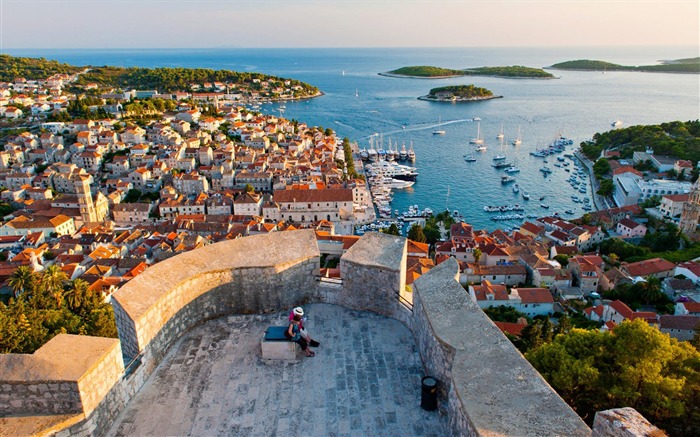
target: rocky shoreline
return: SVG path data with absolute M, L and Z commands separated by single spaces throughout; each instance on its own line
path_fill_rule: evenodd
M 455 103 L 470 102 L 483 101 L 487 100 L 503 98 L 505 96 L 496 96 L 474 97 L 467 98 L 455 97 L 450 98 L 436 97 L 432 97 L 429 95 L 421 96 L 417 98 L 419 100 L 435 102 L 442 102 Z

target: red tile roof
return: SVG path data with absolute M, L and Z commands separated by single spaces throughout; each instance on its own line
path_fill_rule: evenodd
M 628 272 L 632 276 L 638 276 L 643 277 L 675 269 L 675 264 L 669 261 L 659 258 L 655 258 L 651 259 L 633 263 L 622 263 L 622 269 Z
M 554 301 L 552 296 L 549 290 L 545 288 L 524 288 L 516 290 L 520 297 L 522 303 L 553 303 Z

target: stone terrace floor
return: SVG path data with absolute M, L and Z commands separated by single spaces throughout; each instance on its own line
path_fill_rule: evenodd
M 313 358 L 300 358 L 299 362 L 263 361 L 260 355 L 260 339 L 267 325 L 285 325 L 288 314 L 225 316 L 196 327 L 178 341 L 135 398 L 130 402 L 109 431 L 109 436 L 160 435 L 222 436 L 235 435 L 268 436 L 343 436 L 347 435 L 368 436 L 447 436 L 447 417 L 420 409 L 422 365 L 415 341 L 409 330 L 398 321 L 371 313 L 354 311 L 330 304 L 314 304 L 305 307 L 308 317 L 307 328 L 321 344 Z

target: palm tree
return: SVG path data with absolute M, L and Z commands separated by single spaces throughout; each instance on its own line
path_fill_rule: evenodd
M 87 296 L 89 284 L 83 280 L 79 279 L 75 279 L 77 280 L 70 281 L 68 287 L 64 293 L 63 297 L 66 299 L 66 302 L 71 310 L 75 310 L 81 308 L 85 301 Z
M 8 281 L 8 285 L 12 288 L 15 298 L 16 298 L 23 293 L 28 291 L 32 291 L 36 283 L 36 276 L 32 268 L 28 266 L 19 266 L 11 275 Z
M 68 282 L 68 276 L 56 265 L 51 265 L 45 269 L 41 278 L 41 286 L 56 299 L 57 308 L 60 307 L 63 300 L 63 289 L 66 282 Z
M 475 248 L 473 251 L 473 256 L 476 264 L 478 264 L 480 259 L 482 255 L 482 251 L 478 248 Z

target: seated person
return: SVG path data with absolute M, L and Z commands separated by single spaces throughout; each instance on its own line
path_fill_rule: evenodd
M 290 340 L 298 343 L 303 351 L 306 357 L 311 357 L 316 356 L 314 352 L 309 350 L 307 341 L 301 334 L 301 315 L 294 315 L 285 334 Z
M 291 322 L 296 314 L 301 317 L 301 325 L 300 323 L 301 330 L 300 334 L 306 341 L 311 347 L 316 347 L 320 346 L 320 342 L 317 341 L 311 338 L 307 330 L 305 330 L 304 323 L 307 317 L 304 317 L 304 313 L 303 308 L 299 307 L 295 307 L 289 314 L 289 321 Z

